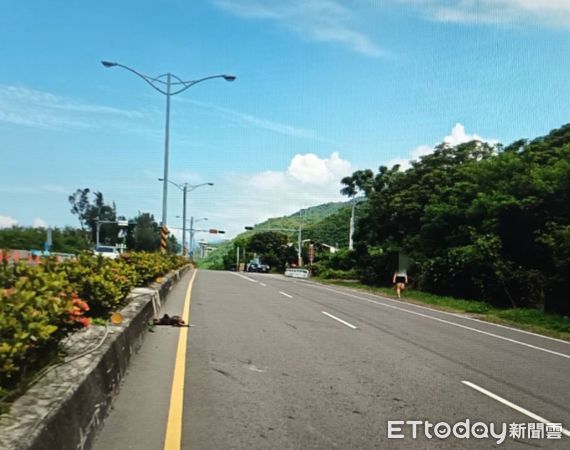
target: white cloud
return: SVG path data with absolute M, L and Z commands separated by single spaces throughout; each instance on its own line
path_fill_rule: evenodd
M 368 36 L 356 29 L 356 16 L 349 7 L 343 5 L 339 0 L 282 0 L 278 1 L 270 0 L 212 0 L 215 5 L 239 17 L 275 21 L 308 39 L 321 42 L 329 42 L 338 43 L 355 52 L 374 57 L 380 56 L 383 52 Z
M 292 160 L 287 171 L 287 174 L 304 184 L 320 185 L 324 183 L 329 183 L 337 178 L 339 174 L 346 174 L 350 169 L 350 163 L 340 158 L 338 152 L 334 152 L 330 158 L 321 159 L 316 155 L 311 153 L 303 155 L 299 154 L 295 155 Z
M 457 146 L 464 143 L 470 142 L 475 140 L 488 143 L 494 145 L 500 142 L 496 139 L 487 139 L 475 134 L 470 134 L 466 133 L 464 125 L 457 123 L 456 124 L 451 131 L 451 133 L 443 138 L 442 142 L 450 146 Z M 411 166 L 411 161 L 417 160 L 421 157 L 429 154 L 433 152 L 436 144 L 432 146 L 426 145 L 421 145 L 410 151 L 409 158 L 405 158 L 401 157 L 390 160 L 387 164 L 388 167 L 398 164 L 401 170 L 408 170 Z
M 140 120 L 144 115 L 139 111 L 131 111 L 100 105 L 84 103 L 47 92 L 21 87 L 0 84 L 0 122 L 16 125 L 55 130 L 64 129 L 88 129 L 101 127 L 105 124 L 110 125 L 116 122 L 118 117 L 124 120 L 136 119 Z
M 39 218 L 35 218 L 32 226 L 35 228 L 47 228 L 48 226 L 47 222 L 43 219 Z
M 570 26 L 570 0 L 445 0 L 395 0 L 400 3 L 408 4 L 423 11 L 433 20 L 444 22 L 467 23 L 509 23 L 523 21 L 536 21 L 555 26 Z
M 46 192 L 53 193 L 65 194 L 69 194 L 70 190 L 65 188 L 64 186 L 53 184 L 48 183 L 41 186 L 41 189 Z
M 241 126 L 248 126 L 265 130 L 291 137 L 329 143 L 334 143 L 328 139 L 319 137 L 313 131 L 277 122 L 264 118 L 222 107 L 205 102 L 182 98 L 178 100 L 182 103 L 189 103 L 202 108 L 207 111 L 210 111 L 218 117 L 222 117 L 225 122 L 229 122 Z
M 9 216 L 0 215 L 0 229 L 5 228 L 9 228 L 18 224 L 17 220 Z
M 475 134 L 468 134 L 465 132 L 465 128 L 462 124 L 458 123 L 453 127 L 450 135 L 446 136 L 443 140 L 443 142 L 451 146 L 455 146 L 475 140 L 482 141 L 486 140 Z
M 212 227 L 226 227 L 227 238 L 242 232 L 244 226 L 256 224 L 270 218 L 292 214 L 300 209 L 324 203 L 347 200 L 340 193 L 340 179 L 350 174 L 355 170 L 349 161 L 342 159 L 337 151 L 327 157 L 321 157 L 311 153 L 294 155 L 287 168 L 279 171 L 265 171 L 244 176 L 240 174 L 227 175 L 223 181 L 216 183 L 216 187 L 208 196 L 212 200 L 203 202 L 199 199 L 194 201 L 195 209 L 208 218 Z

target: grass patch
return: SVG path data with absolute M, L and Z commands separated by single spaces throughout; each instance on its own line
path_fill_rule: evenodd
M 474 314 L 476 318 L 494 323 L 506 325 L 549 336 L 570 341 L 570 319 L 560 315 L 545 313 L 535 309 L 526 309 L 522 308 L 512 309 L 497 309 L 485 302 L 468 300 L 448 297 L 407 289 L 404 293 L 402 300 L 411 303 L 431 305 L 436 309 L 452 312 Z M 347 287 L 395 298 L 395 292 L 392 288 L 368 286 L 357 281 L 339 280 L 328 280 L 315 277 L 316 280 L 325 284 Z

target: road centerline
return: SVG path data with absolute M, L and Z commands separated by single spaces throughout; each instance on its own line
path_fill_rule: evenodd
M 180 450 L 181 446 L 183 410 L 185 368 L 186 366 L 186 354 L 188 331 L 189 327 L 181 327 L 178 341 L 173 378 L 169 408 L 164 445 L 164 450 Z M 185 323 L 189 324 L 191 296 L 192 287 L 198 270 L 195 270 L 189 283 L 187 288 L 182 316 Z
M 359 327 L 354 326 L 354 325 L 339 318 L 327 312 L 323 311 L 321 313 L 347 326 L 352 329 L 356 329 Z
M 460 381 L 465 385 L 495 400 L 525 415 L 537 421 L 547 425 L 560 422 L 553 422 L 542 417 L 501 397 L 471 382 L 464 380 Z M 562 434 L 570 437 L 570 431 L 562 427 Z

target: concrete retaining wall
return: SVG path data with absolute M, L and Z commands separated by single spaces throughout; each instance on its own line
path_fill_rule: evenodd
M 66 360 L 76 359 L 52 369 L 13 404 L 9 414 L 0 417 L 0 449 L 21 450 L 55 450 L 88 449 L 108 412 L 132 357 L 140 347 L 147 331 L 147 325 L 154 315 L 153 303 L 164 302 L 173 286 L 190 267 L 185 267 L 163 279 L 161 283 L 153 285 L 149 288 L 135 288 L 131 294 L 133 300 L 122 310 L 123 320 L 122 325 L 92 326 L 70 336 L 64 344 L 67 354 Z

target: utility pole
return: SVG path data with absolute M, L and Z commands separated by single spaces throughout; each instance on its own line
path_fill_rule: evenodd
M 193 216 L 191 216 L 190 223 L 190 235 L 189 242 L 190 252 L 192 252 L 193 246 L 194 228 L 194 220 Z
M 187 191 L 188 185 L 186 182 L 183 186 L 183 223 L 182 244 L 182 256 L 185 257 L 187 252 L 186 251 L 186 205 Z
M 353 237 L 354 231 L 355 211 L 355 195 L 353 195 L 352 202 L 352 209 L 350 221 L 349 238 L 349 250 L 353 250 Z
M 236 257 L 236 272 L 239 272 L 239 256 L 240 248 L 241 247 L 237 246 Z
M 301 267 L 303 262 L 302 259 L 302 226 L 299 226 L 298 235 L 298 267 Z

